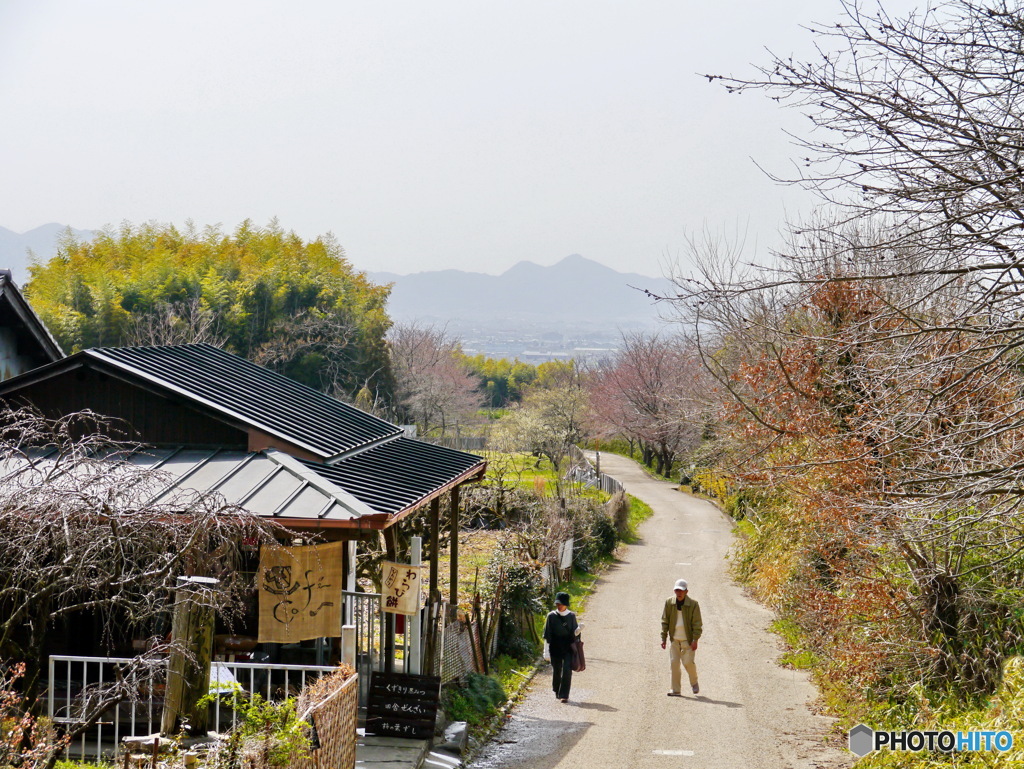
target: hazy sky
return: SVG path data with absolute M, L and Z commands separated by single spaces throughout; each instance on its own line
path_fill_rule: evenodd
M 809 208 L 807 195 L 769 182 L 752 160 L 785 172 L 790 149 L 781 127 L 800 124 L 798 116 L 755 94 L 731 96 L 696 73 L 748 73 L 750 63 L 767 61 L 766 46 L 779 53 L 808 52 L 811 40 L 800 24 L 835 18 L 839 0 L 673 0 L 501 2 L 304 0 L 300 2 L 156 0 L 0 0 L 0 225 L 21 232 L 52 221 L 90 230 L 127 221 L 219 224 L 229 231 L 247 217 L 262 225 L 272 218 L 306 238 L 333 231 L 356 268 L 401 273 L 450 268 L 499 273 L 523 258 L 547 265 L 575 252 L 620 270 L 659 275 L 667 260 L 683 253 L 687 231 L 747 229 L 749 242 L 774 243 L 783 217 Z M 911 0 L 890 0 L 890 11 L 914 6 Z

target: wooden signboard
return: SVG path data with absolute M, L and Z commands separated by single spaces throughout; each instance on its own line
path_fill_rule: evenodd
M 420 597 L 421 567 L 385 561 L 382 564 L 382 607 L 383 611 L 397 614 L 408 615 L 416 614 L 420 607 Z
M 433 738 L 440 691 L 440 677 L 373 672 L 371 679 L 366 718 L 366 733 L 416 739 L 429 739 Z

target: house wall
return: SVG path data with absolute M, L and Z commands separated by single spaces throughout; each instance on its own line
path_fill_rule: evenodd
M 290 443 L 266 434 L 260 431 L 252 429 L 248 434 L 248 450 L 254 452 L 270 449 L 278 449 L 292 456 L 313 461 L 320 461 L 322 457 L 300 448 Z
M 16 330 L 12 328 L 0 327 L 0 381 L 4 381 L 38 366 L 47 361 L 39 359 L 39 355 L 26 355 L 19 350 L 19 336 Z
M 228 425 L 213 417 L 174 399 L 129 384 L 108 374 L 87 368 L 80 368 L 21 388 L 8 399 L 12 406 L 30 404 L 40 409 L 47 417 L 56 418 L 86 409 L 128 423 L 137 432 L 130 438 L 150 444 L 208 446 L 246 450 L 248 445 L 248 432 Z
M 62 355 L 40 320 L 34 314 L 14 284 L 10 282 L 10 272 L 0 269 L 0 382 L 59 359 Z

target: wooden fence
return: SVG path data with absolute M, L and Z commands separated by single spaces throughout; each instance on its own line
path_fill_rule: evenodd
M 359 687 L 358 676 L 339 671 L 305 688 L 298 698 L 297 709 L 301 719 L 314 726 L 316 738 L 313 742 L 313 755 L 293 762 L 294 769 L 320 769 L 325 766 L 334 769 L 353 769 L 356 765 L 356 732 L 359 698 Z

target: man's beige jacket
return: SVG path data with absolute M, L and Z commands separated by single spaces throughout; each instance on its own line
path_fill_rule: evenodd
M 682 609 L 684 628 L 686 635 L 690 642 L 698 641 L 702 633 L 702 622 L 699 604 L 688 595 L 684 600 Z M 672 635 L 676 622 L 676 599 L 674 596 L 666 601 L 664 608 L 662 620 L 661 639 L 663 644 Z

